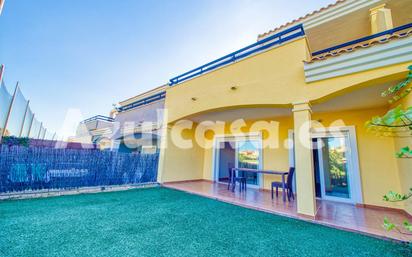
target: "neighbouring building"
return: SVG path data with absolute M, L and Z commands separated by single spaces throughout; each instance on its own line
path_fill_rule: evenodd
M 119 103 L 114 121 L 118 127 L 112 136 L 114 147 L 124 152 L 136 151 L 140 152 L 149 153 L 157 152 L 160 144 L 160 130 L 163 120 L 163 113 L 167 84 L 156 88 L 144 93 L 123 101 Z
M 163 120 L 163 114 L 166 84 L 123 101 L 119 102 L 117 107 L 111 111 L 110 116 L 106 116 L 98 115 L 87 119 L 81 122 L 77 130 L 76 136 L 73 141 L 98 144 L 101 149 L 112 149 L 124 152 L 137 152 L 152 153 L 157 152 L 160 144 L 160 130 Z

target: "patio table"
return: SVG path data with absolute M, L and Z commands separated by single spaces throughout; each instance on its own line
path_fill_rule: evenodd
M 265 170 L 261 170 L 246 168 L 232 168 L 230 182 L 232 185 L 232 192 L 234 192 L 236 184 L 235 185 L 235 181 L 236 171 L 250 172 L 264 174 L 278 175 L 281 176 L 282 180 L 282 194 L 283 200 L 285 203 L 286 199 L 285 189 L 286 185 L 286 181 L 285 177 L 289 174 L 289 172 L 281 171 Z

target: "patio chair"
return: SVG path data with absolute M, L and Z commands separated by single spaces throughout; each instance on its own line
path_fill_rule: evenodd
M 239 170 L 237 173 L 238 174 L 236 177 L 236 170 L 234 171 L 232 170 L 234 167 L 233 163 L 230 169 L 229 167 L 230 173 L 229 171 L 229 175 L 230 179 L 232 176 L 232 172 L 235 172 L 234 177 L 234 181 L 233 181 L 235 187 L 236 187 L 236 182 L 240 183 L 239 184 L 239 192 L 243 192 L 241 191 L 244 190 L 246 191 L 246 185 L 247 177 L 245 176 L 245 172 L 242 171 L 242 175 L 238 175 L 240 174 Z M 228 189 L 230 188 L 228 185 Z M 232 182 L 232 181 L 228 180 L 231 182 Z
M 228 187 L 227 189 L 229 190 L 232 183 L 232 170 L 234 167 L 233 163 L 228 163 L 228 175 L 229 173 L 228 178 L 229 178 L 228 181 Z
M 239 192 L 242 192 L 240 191 L 245 190 L 246 192 L 247 186 L 246 188 L 247 180 L 246 176 L 235 176 L 235 180 L 234 182 L 236 186 L 236 182 L 239 182 Z
M 293 178 L 295 169 L 294 167 L 290 167 L 289 172 L 287 178 L 287 180 L 285 184 L 285 188 L 286 192 L 281 192 L 284 193 L 282 194 L 287 193 L 288 201 L 290 201 L 290 198 L 295 199 L 294 197 L 292 185 L 293 183 Z M 282 182 L 280 181 L 273 181 L 271 184 L 271 192 L 272 200 L 274 197 L 274 187 L 276 187 L 276 197 L 278 197 L 278 191 L 279 187 L 282 188 Z

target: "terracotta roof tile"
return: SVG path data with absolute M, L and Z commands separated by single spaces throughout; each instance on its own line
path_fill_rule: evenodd
M 317 61 L 321 61 L 329 58 L 339 56 L 343 54 L 353 52 L 359 49 L 362 49 L 371 47 L 375 45 L 378 45 L 387 43 L 393 40 L 397 40 L 399 39 L 406 38 L 412 35 L 412 30 L 408 31 L 391 35 L 390 36 L 377 38 L 369 41 L 365 41 L 364 43 L 360 43 L 343 48 L 315 56 L 309 61 L 305 62 L 306 63 L 312 63 Z
M 323 7 L 321 8 L 305 15 L 287 23 L 280 26 L 265 33 L 258 35 L 258 38 L 264 37 L 268 35 L 278 31 L 295 23 L 300 22 L 305 19 L 309 17 L 324 11 L 333 7 L 346 1 L 348 0 L 337 0 L 336 2 L 328 5 L 329 6 Z

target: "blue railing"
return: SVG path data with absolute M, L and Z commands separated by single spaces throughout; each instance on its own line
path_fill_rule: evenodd
M 156 94 L 145 98 L 121 107 L 117 108 L 119 112 L 127 111 L 128 110 L 144 105 L 160 100 L 165 98 L 166 96 L 166 92 L 161 92 Z
M 98 115 L 94 116 L 90 118 L 83 120 L 82 123 L 86 123 L 98 120 L 110 122 L 113 122 L 114 120 L 113 118 L 101 115 Z
M 312 56 L 314 56 L 330 52 L 339 49 L 349 46 L 364 42 L 373 39 L 383 36 L 387 35 L 391 35 L 397 32 L 407 29 L 412 28 L 412 23 L 410 23 L 395 28 L 378 33 L 368 36 L 364 37 L 354 40 L 341 44 L 325 49 L 318 51 L 312 53 Z
M 240 59 L 242 59 L 250 55 L 267 49 L 271 47 L 305 35 L 302 23 L 286 30 L 276 34 L 268 37 L 257 42 L 232 53 L 217 59 L 204 65 L 197 68 L 189 71 L 171 79 L 169 85 L 172 86 L 179 83 L 194 77 L 218 68 L 230 63 L 232 63 Z

